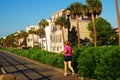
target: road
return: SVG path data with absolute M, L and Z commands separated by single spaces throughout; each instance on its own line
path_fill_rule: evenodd
M 3 51 L 0 50 L 0 60 L 2 60 L 2 64 L 4 69 L 7 74 L 11 74 L 15 76 L 15 80 L 81 80 L 76 77 L 71 75 L 67 76 L 64 76 L 63 73 L 64 72 L 63 69 L 58 68 L 44 64 L 41 63 L 34 60 L 31 60 L 27 58 L 13 54 L 9 52 Z

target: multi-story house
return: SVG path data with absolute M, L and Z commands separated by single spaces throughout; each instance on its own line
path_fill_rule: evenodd
M 34 47 L 35 45 L 39 45 L 39 40 L 40 42 L 39 38 L 40 40 L 39 35 L 32 33 L 31 32 L 28 36 L 26 40 L 28 48 L 29 47 Z M 29 31 L 33 29 L 35 31 L 37 31 L 39 28 L 39 26 L 27 26 L 26 28 L 26 32 L 30 33 L 29 32 Z
M 64 44 L 62 34 L 62 30 L 61 32 L 60 26 L 56 26 L 54 23 L 58 17 L 63 16 L 65 16 L 65 9 L 61 9 L 61 10 L 56 12 L 52 14 L 51 22 L 52 24 L 50 38 L 50 44 L 51 42 L 50 47 L 50 51 L 56 52 L 60 52 L 63 51 Z M 64 29 L 65 34 L 67 33 L 65 31 L 67 30 Z M 67 40 L 67 37 L 65 37 L 65 40 Z
M 62 34 L 62 32 L 60 28 L 60 26 L 56 26 L 54 23 L 58 17 L 63 16 L 65 16 L 67 19 L 66 10 L 67 9 L 62 9 L 52 14 L 51 18 L 47 20 L 49 23 L 49 25 L 45 27 L 45 31 L 46 35 L 44 38 L 39 38 L 41 37 L 31 34 L 29 35 L 27 39 L 27 46 L 29 46 L 33 47 L 35 44 L 34 45 L 35 40 L 39 42 L 37 43 L 45 50 L 51 51 L 52 52 L 56 52 L 58 53 L 63 51 L 64 45 Z M 79 17 L 79 24 L 80 38 L 84 40 L 84 39 L 88 39 L 91 40 L 91 38 L 89 36 L 90 32 L 88 31 L 87 26 L 90 21 L 90 19 L 86 16 L 82 16 L 84 17 Z M 71 29 L 70 27 L 71 30 L 73 26 L 76 27 L 76 21 L 74 16 L 70 16 L 70 25 Z M 64 37 L 65 41 L 68 40 L 68 32 L 67 28 L 64 28 Z M 26 28 L 27 33 L 32 27 L 34 27 L 35 29 L 39 29 L 39 27 L 37 26 L 30 26 Z
M 67 19 L 66 10 L 67 9 L 61 9 L 61 10 L 56 12 L 52 14 L 51 20 L 52 26 L 51 27 L 50 42 L 50 51 L 57 52 L 62 52 L 63 50 L 64 44 L 62 35 L 62 31 L 60 30 L 60 26 L 55 26 L 54 23 L 57 18 L 61 16 L 65 16 Z M 80 38 L 84 40 L 85 39 L 91 40 L 90 36 L 89 38 L 90 31 L 88 31 L 87 26 L 90 21 L 90 20 L 91 19 L 86 16 L 81 16 L 83 17 L 79 17 L 79 24 Z M 70 16 L 70 24 L 71 28 L 70 28 L 71 30 L 73 26 L 76 27 L 76 21 L 74 16 Z M 65 27 L 64 29 L 64 37 L 65 41 L 68 40 L 68 31 Z

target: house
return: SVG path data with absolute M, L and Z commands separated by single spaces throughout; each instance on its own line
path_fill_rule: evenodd
M 33 29 L 34 30 L 36 31 L 40 28 L 37 26 L 27 26 L 26 28 L 26 32 L 29 33 L 29 34 L 27 38 L 26 37 L 27 47 L 33 47 L 37 45 L 39 45 L 39 38 L 40 40 L 39 35 L 32 33 L 30 33 L 28 32 Z
M 58 52 L 58 53 L 63 51 L 64 45 L 62 34 L 62 31 L 60 30 L 60 26 L 56 26 L 54 23 L 57 18 L 61 16 L 65 16 L 67 19 L 66 10 L 67 9 L 62 9 L 52 14 L 51 21 L 52 25 L 51 26 L 50 41 L 50 51 L 54 52 Z M 79 20 L 79 24 L 80 38 L 84 40 L 84 39 L 88 39 L 91 40 L 90 35 L 89 37 L 90 31 L 88 31 L 87 26 L 90 21 L 90 18 L 86 16 L 81 17 L 80 15 Z M 74 16 L 70 16 L 70 24 L 71 28 L 69 29 L 72 29 L 72 27 L 76 27 L 76 20 Z M 68 40 L 68 31 L 65 27 L 64 29 L 64 37 L 65 41 Z
M 34 34 L 30 34 L 27 38 L 27 46 L 29 46 L 33 47 L 35 44 L 35 42 L 42 48 L 45 50 L 52 51 L 50 52 L 55 52 L 59 53 L 63 51 L 64 46 L 63 35 L 62 37 L 62 32 L 59 25 L 56 26 L 54 23 L 58 17 L 63 16 L 65 16 L 67 19 L 66 10 L 67 9 L 62 9 L 58 11 L 53 13 L 51 16 L 51 18 L 47 19 L 47 20 L 49 24 L 49 25 L 45 27 L 45 31 L 46 37 L 39 37 L 39 36 Z M 89 37 L 90 31 L 88 31 L 87 26 L 90 21 L 91 21 L 90 18 L 91 17 L 83 16 L 81 17 L 80 15 L 79 20 L 79 25 L 80 37 L 83 41 L 84 40 L 86 39 L 91 40 L 90 35 Z M 76 27 L 76 20 L 74 16 L 70 16 L 70 30 L 74 27 Z M 65 41 L 68 40 L 68 32 L 67 28 L 64 28 L 64 37 Z M 31 28 L 35 28 L 35 30 L 39 29 L 39 27 L 37 26 L 27 26 L 26 29 L 27 33 Z

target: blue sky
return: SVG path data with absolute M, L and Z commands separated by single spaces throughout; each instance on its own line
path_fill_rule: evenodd
M 38 22 L 42 19 L 46 19 L 51 18 L 51 15 L 52 13 L 64 8 L 66 8 L 72 3 L 76 1 L 78 1 L 84 4 L 85 4 L 85 0 L 0 0 L 0 38 L 8 35 L 12 33 L 16 32 L 20 30 L 25 30 L 27 25 L 38 25 Z M 108 21 L 113 27 L 117 27 L 117 21 L 115 5 L 115 0 L 101 0 L 103 8 L 101 15 L 101 17 L 102 17 Z M 120 0 L 118 0 L 119 2 L 119 10 L 120 8 Z

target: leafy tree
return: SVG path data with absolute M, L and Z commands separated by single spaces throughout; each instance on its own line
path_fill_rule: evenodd
M 64 27 L 68 26 L 66 25 L 67 23 L 67 19 L 63 16 L 60 17 L 58 17 L 55 22 L 55 25 L 60 25 L 60 27 L 62 30 L 63 42 L 65 41 L 64 36 Z
M 7 47 L 14 47 L 15 37 L 14 39 L 14 34 L 11 34 L 7 36 L 3 41 L 3 45 Z
M 71 30 L 69 35 L 70 35 L 69 41 L 70 39 L 70 41 L 73 45 L 77 44 L 77 32 L 75 27 L 73 26 Z
M 99 46 L 102 45 L 107 45 L 112 43 L 110 42 L 114 40 L 112 39 L 117 39 L 117 35 L 113 30 L 111 24 L 109 23 L 104 19 L 100 17 L 101 18 L 97 18 L 95 22 L 97 35 L 97 39 L 98 39 L 97 43 Z M 93 24 L 91 21 L 88 25 L 88 30 L 92 31 L 91 32 L 90 37 L 91 35 L 92 40 L 94 36 L 93 28 Z
M 99 15 L 102 11 L 102 2 L 101 4 L 100 0 L 86 0 L 88 9 L 89 9 L 89 13 L 91 14 L 92 18 L 92 24 L 93 22 L 92 26 L 93 25 L 94 39 L 94 45 L 96 48 L 97 44 L 97 38 L 96 34 L 97 36 L 96 31 L 95 19 L 96 15 Z

